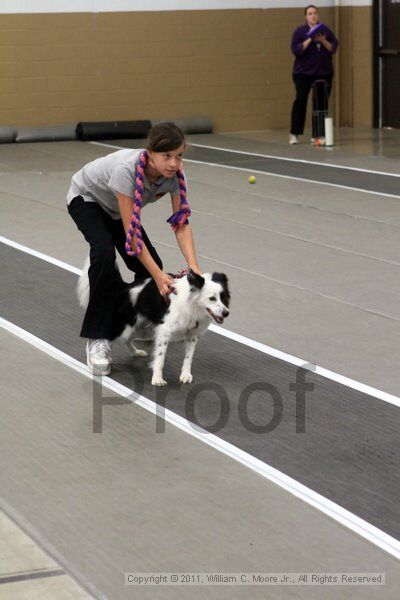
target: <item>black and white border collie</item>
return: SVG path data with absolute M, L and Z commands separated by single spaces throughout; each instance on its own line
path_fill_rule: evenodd
M 168 304 L 160 294 L 152 278 L 129 284 L 124 282 L 116 265 L 115 277 L 117 294 L 116 309 L 114 315 L 112 336 L 109 341 L 125 343 L 134 356 L 147 356 L 147 352 L 137 349 L 133 343 L 135 339 L 154 341 L 153 356 L 151 367 L 153 371 L 151 384 L 155 386 L 164 386 L 168 383 L 163 379 L 163 368 L 169 342 L 185 341 L 185 355 L 181 370 L 180 383 L 191 383 L 193 379 L 191 369 L 194 352 L 199 338 L 207 329 L 212 320 L 221 324 L 229 314 L 230 295 L 227 276 L 223 273 L 206 273 L 201 276 L 191 270 L 185 275 L 174 280 L 175 293 L 170 294 Z M 77 290 L 80 305 L 86 310 L 89 298 L 88 259 L 79 279 Z

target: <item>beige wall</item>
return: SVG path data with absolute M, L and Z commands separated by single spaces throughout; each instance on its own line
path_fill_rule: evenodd
M 35 125 L 91 120 L 167 118 L 200 114 L 210 116 L 219 131 L 288 127 L 293 91 L 291 76 L 292 57 L 289 48 L 291 32 L 302 20 L 302 11 L 298 9 L 232 10 L 122 13 L 26 14 L 0 14 L 0 124 Z M 341 124 L 350 125 L 372 125 L 372 55 L 371 8 L 355 8 L 342 8 L 339 23 L 341 50 L 338 58 L 340 91 L 338 104 Z M 320 10 L 322 21 L 335 28 L 337 17 L 333 8 Z
M 342 7 L 339 13 L 338 28 L 341 41 L 341 47 L 338 66 L 338 76 L 340 93 L 339 104 L 340 124 L 347 126 L 372 126 L 373 118 L 373 54 L 372 7 Z

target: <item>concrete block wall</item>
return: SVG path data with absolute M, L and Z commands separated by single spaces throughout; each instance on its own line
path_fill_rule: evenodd
M 360 6 L 358 7 L 344 7 L 340 8 L 338 28 L 341 41 L 338 69 L 339 102 L 340 124 L 347 126 L 372 126 L 373 118 L 373 21 L 372 6 Z
M 273 8 L 267 9 L 205 10 L 85 13 L 0 14 L 0 125 L 48 125 L 85 120 L 112 120 L 177 117 L 206 115 L 213 119 L 217 131 L 288 127 L 294 89 L 291 79 L 292 56 L 290 52 L 290 40 L 293 29 L 304 21 L 301 8 Z M 370 125 L 372 118 L 372 52 L 365 29 L 371 9 L 364 7 L 341 8 L 340 28 L 344 36 L 351 35 L 352 43 L 341 38 L 339 89 L 342 124 Z M 334 28 L 336 15 L 332 7 L 320 8 L 321 19 Z

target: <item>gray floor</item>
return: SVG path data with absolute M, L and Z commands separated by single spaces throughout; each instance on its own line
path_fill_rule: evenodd
M 308 372 L 304 378 L 311 387 L 306 394 L 304 419 L 300 415 L 301 406 L 290 387 L 297 381 L 297 367 L 211 332 L 198 345 L 193 370 L 194 380 L 200 387 L 178 385 L 179 366 L 183 359 L 181 345 L 172 345 L 168 352 L 164 374 L 169 384 L 167 389 L 159 390 L 150 385 L 151 374 L 147 360 L 133 359 L 125 348 L 113 348 L 113 379 L 203 427 L 219 437 L 279 470 L 394 537 L 400 540 L 400 485 L 398 474 L 400 447 L 397 442 L 400 428 L 400 408 Z M 0 260 L 4 270 L 3 293 L 0 298 L 1 312 L 4 318 L 81 362 L 85 361 L 83 345 L 75 338 L 83 314 L 71 303 L 65 303 L 64 299 L 74 296 L 77 279 L 76 275 L 9 247 L 0 245 Z M 265 389 L 257 389 L 249 395 L 247 411 L 240 416 L 241 395 L 251 390 L 255 382 Z M 275 407 L 267 386 L 273 386 L 279 400 Z M 187 392 L 194 390 L 197 394 L 192 411 Z M 220 400 L 213 390 L 218 386 L 226 400 Z
M 397 561 L 324 515 L 220 453 L 169 425 L 164 434 L 156 434 L 154 417 L 135 405 L 106 407 L 102 434 L 92 434 L 92 390 L 90 381 L 9 334 L 4 334 L 0 363 L 10 376 L 4 388 L 6 399 L 2 413 L 7 426 L 2 435 L 3 466 L 0 477 L 2 496 L 28 521 L 40 529 L 41 536 L 64 556 L 63 569 L 99 590 L 112 600 L 127 598 L 286 598 L 323 599 L 352 598 L 397 598 L 400 575 Z M 385 572 L 388 584 L 384 587 L 320 588 L 209 587 L 149 588 L 124 587 L 124 572 L 175 572 Z M 15 357 L 23 357 L 27 367 L 22 381 Z
M 293 157 L 274 157 L 269 155 L 241 152 L 236 150 L 213 147 L 209 144 L 202 144 L 196 141 L 188 147 L 185 153 L 185 157 L 187 161 L 224 166 L 231 169 L 244 169 L 256 174 L 264 173 L 323 184 L 332 184 L 340 188 L 352 189 L 400 198 L 400 177 L 398 173 L 391 174 L 387 172 L 383 173 L 375 170 L 370 173 L 360 168 L 320 163 L 297 159 Z M 140 147 L 141 140 L 109 140 L 108 144 L 127 148 L 134 147 Z M 325 148 L 326 152 L 332 148 Z
M 267 481 L 171 427 L 165 436 L 155 435 L 153 419 L 138 407 L 109 407 L 103 435 L 91 434 L 91 389 L 87 380 L 8 334 L 3 334 L 7 348 L 2 357 L 5 386 L 1 409 L 7 427 L 2 430 L 1 450 L 6 458 L 0 488 L 6 501 L 41 533 L 65 558 L 64 568 L 95 586 L 110 598 L 144 597 L 204 597 L 204 590 L 193 588 L 147 590 L 123 587 L 120 576 L 125 570 L 138 571 L 370 571 L 387 571 L 386 588 L 340 588 L 341 598 L 397 597 L 398 563 L 386 554 Z M 189 162 L 186 166 L 200 264 L 204 270 L 224 270 L 229 274 L 233 295 L 232 313 L 225 327 L 393 394 L 399 394 L 399 253 L 400 199 L 258 173 L 256 186 L 247 184 L 249 172 Z M 65 213 L 64 198 L 70 175 L 85 162 L 108 151 L 105 147 L 80 142 L 0 146 L 1 235 L 80 268 L 86 253 L 85 244 Z M 331 152 L 303 145 L 292 149 L 286 145 L 286 134 L 272 132 L 196 137 L 195 143 L 282 156 L 298 157 L 393 172 L 396 154 L 395 133 L 375 139 L 371 133 L 345 131 L 338 138 L 344 141 Z M 371 434 L 342 454 L 342 464 L 352 464 L 361 477 L 360 456 L 378 473 L 397 467 L 398 442 L 385 435 L 385 448 L 378 447 L 387 429 L 383 423 Z M 163 221 L 171 210 L 165 202 L 144 212 L 145 224 L 171 272 L 183 266 L 173 238 Z M 338 588 L 295 588 L 268 588 L 268 598 L 338 598 Z M 243 597 L 249 588 L 207 588 L 207 597 Z M 36 304 L 33 321 L 42 323 L 42 334 L 53 333 L 51 320 Z M 60 322 L 74 310 L 72 297 L 60 302 Z M 391 501 L 378 478 L 373 500 Z M 25 293 L 35 299 L 40 282 L 26 281 Z M 384 420 L 393 411 L 394 426 L 397 408 L 379 405 Z M 78 348 L 77 332 L 70 328 L 65 335 Z M 265 597 L 265 588 L 251 588 L 252 597 Z M 344 440 L 331 436 L 339 457 Z M 378 515 L 381 526 L 387 516 L 384 508 Z M 13 306 L 16 321 L 21 298 Z M 371 407 L 362 416 L 367 426 Z M 15 282 L 24 289 L 16 271 Z M 18 377 L 23 363 L 25 378 Z

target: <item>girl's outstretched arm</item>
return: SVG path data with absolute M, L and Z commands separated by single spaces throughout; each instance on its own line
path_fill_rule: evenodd
M 178 228 L 175 233 L 178 244 L 186 260 L 188 267 L 197 273 L 202 274 L 201 270 L 198 264 L 195 249 L 193 234 L 193 232 L 190 224 L 188 223 Z M 175 195 L 171 197 L 172 208 L 174 213 L 179 210 L 181 199 L 179 195 Z
M 202 274 L 201 270 L 198 264 L 195 249 L 192 229 L 190 224 L 185 224 L 178 228 L 175 233 L 178 244 L 185 258 L 189 268 L 190 268 L 198 274 Z

